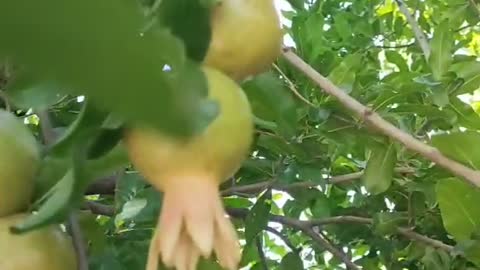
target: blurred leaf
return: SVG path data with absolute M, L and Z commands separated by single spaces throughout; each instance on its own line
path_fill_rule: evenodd
M 330 204 L 329 200 L 324 194 L 320 193 L 319 193 L 315 201 L 311 207 L 311 211 L 314 217 L 317 218 L 325 218 L 330 216 L 331 214 L 330 207 L 329 203 Z
M 303 270 L 304 268 L 303 262 L 299 255 L 295 253 L 289 253 L 283 257 L 280 264 L 279 269 L 282 270 Z
M 340 87 L 348 93 L 350 93 L 352 89 L 356 76 L 356 71 L 361 67 L 361 63 L 362 57 L 360 54 L 353 54 L 348 56 L 336 67 L 331 71 L 328 77 L 334 84 Z
M 458 241 L 469 240 L 474 232 L 480 231 L 480 191 L 479 189 L 456 178 L 440 179 L 436 186 L 436 193 L 445 229 Z
M 398 213 L 394 213 L 382 212 L 383 213 L 379 213 L 375 214 L 374 219 L 374 226 L 375 232 L 381 235 L 385 235 L 394 234 L 397 232 L 396 230 L 398 226 L 405 225 L 404 222 L 405 224 L 407 220 L 405 217 Z
M 149 124 L 169 133 L 186 136 L 193 133 L 195 122 L 204 117 L 198 101 L 207 94 L 205 80 L 190 76 L 189 72 L 184 73 L 185 69 L 192 69 L 186 60 L 184 49 L 180 41 L 163 29 L 154 27 L 142 36 L 140 32 L 146 23 L 136 3 L 129 1 L 118 2 L 113 0 L 97 1 L 89 0 L 80 2 L 53 0 L 34 2 L 20 0 L 18 1 L 1 1 L 0 6 L 0 31 L 2 35 L 0 46 L 0 56 L 8 55 L 42 81 L 53 81 L 60 86 L 62 91 L 80 95 L 87 95 L 93 102 L 101 107 L 114 112 L 132 121 Z M 195 87 L 178 90 L 180 85 L 189 80 L 195 80 Z M 162 72 L 166 64 L 172 69 Z M 87 13 L 89 20 L 84 20 Z M 192 67 L 199 72 L 199 67 Z
M 32 108 L 40 110 L 46 109 L 51 105 L 60 100 L 62 96 L 60 88 L 54 81 L 43 81 L 36 78 L 31 74 L 25 73 L 19 73 L 15 79 L 10 81 L 6 88 L 6 93 L 10 101 L 16 107 L 24 109 L 28 109 Z
M 432 39 L 430 43 L 431 49 L 431 54 L 429 58 L 429 63 L 434 77 L 438 82 L 448 69 L 450 65 L 452 58 L 452 49 L 453 45 L 452 34 L 450 31 L 448 21 L 443 21 L 436 27 L 435 32 Z
M 266 191 L 257 201 L 248 214 L 245 220 L 245 238 L 247 245 L 253 242 L 256 236 L 264 230 L 267 226 L 269 220 L 269 216 L 271 208 L 272 199 L 271 198 L 271 191 Z
M 254 78 L 242 84 L 242 87 L 246 93 L 251 104 L 254 114 L 262 119 L 274 122 L 277 126 L 280 134 L 288 138 L 295 135 L 296 121 L 297 123 L 296 105 L 290 92 L 284 85 L 278 76 L 277 76 L 272 72 L 267 72 L 254 77 Z
M 408 72 L 409 69 L 407 64 L 404 58 L 401 54 L 397 52 L 392 50 L 389 50 L 385 52 L 386 59 L 390 62 L 396 65 L 400 71 L 403 71 Z
M 100 157 L 104 155 L 113 149 L 121 140 L 123 138 L 124 130 L 123 128 L 113 129 L 108 129 L 102 128 L 99 134 L 90 147 L 88 155 L 88 159 L 95 159 Z
M 210 22 L 210 9 L 199 0 L 162 0 L 159 9 L 159 16 L 160 22 L 166 25 L 171 29 L 172 33 L 184 41 L 188 57 L 199 62 L 202 62 L 206 54 L 209 47 L 211 35 Z
M 432 136 L 431 142 L 433 146 L 440 150 L 446 156 L 462 163 L 475 169 L 480 169 L 480 150 L 472 146 L 477 144 L 480 139 L 480 134 L 476 132 L 470 131 L 464 132 L 452 132 L 448 134 L 439 134 Z
M 466 93 L 471 93 L 479 88 L 480 82 L 480 63 L 474 60 L 475 61 L 470 61 L 455 63 L 451 65 L 449 70 L 455 72 L 459 78 L 463 79 L 463 83 L 461 87 L 454 93 L 458 95 Z
M 397 160 L 397 153 L 394 145 L 395 144 L 391 143 L 387 145 L 381 145 L 379 144 L 372 147 L 371 154 L 368 160 L 364 175 L 363 174 L 362 180 L 367 190 L 368 191 L 373 194 L 379 194 L 385 192 L 390 186 L 393 180 L 394 170 L 395 165 Z

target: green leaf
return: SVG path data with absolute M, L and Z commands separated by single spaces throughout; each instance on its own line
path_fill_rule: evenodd
M 385 52 L 385 56 L 388 61 L 394 64 L 398 67 L 400 71 L 403 71 L 408 72 L 409 69 L 405 59 L 401 54 L 396 51 L 392 50 L 388 50 Z
M 476 145 L 480 139 L 480 134 L 476 132 L 470 131 L 464 132 L 453 132 L 446 134 L 439 134 L 432 136 L 431 141 L 432 145 L 442 152 L 446 156 L 462 163 L 475 169 L 480 169 L 480 150 L 476 147 L 471 147 Z
M 62 222 L 64 220 L 71 209 L 71 203 L 75 193 L 76 182 L 74 170 L 69 170 L 65 175 L 49 192 L 38 210 L 38 213 L 28 215 L 20 224 L 15 225 L 11 230 L 15 233 L 26 233 L 32 230 L 46 226 L 50 224 Z
M 51 105 L 60 100 L 63 95 L 61 94 L 60 86 L 55 83 L 55 81 L 42 81 L 31 74 L 25 73 L 19 73 L 15 79 L 10 81 L 6 87 L 6 93 L 10 102 L 17 108 L 28 109 L 32 108 L 40 110 L 46 109 Z
M 407 220 L 401 213 L 400 213 L 381 212 L 383 213 L 378 213 L 374 215 L 374 231 L 379 234 L 381 235 L 385 235 L 394 234 L 397 232 L 397 227 L 405 224 Z
M 463 79 L 463 83 L 461 87 L 454 93 L 458 95 L 466 93 L 471 93 L 479 88 L 480 84 L 480 63 L 475 60 L 470 61 L 465 61 L 457 63 L 452 64 L 449 70 L 456 73 L 459 78 Z
M 121 211 L 115 218 L 116 224 L 120 221 L 131 219 L 135 217 L 137 215 L 145 208 L 147 204 L 147 200 L 143 199 L 132 199 L 134 200 L 127 201 L 123 206 Z
M 169 27 L 174 35 L 180 38 L 184 41 L 188 57 L 201 63 L 206 55 L 209 46 L 211 37 L 210 18 L 210 9 L 199 0 L 162 0 L 159 10 L 159 18 L 160 22 Z
M 387 145 L 377 144 L 371 149 L 371 153 L 366 166 L 365 172 L 362 178 L 363 183 L 368 192 L 375 194 L 379 194 L 385 192 L 390 186 L 393 180 L 394 173 L 394 169 L 397 159 L 397 153 L 394 145 L 395 144 L 391 143 Z
M 277 76 L 272 72 L 267 72 L 254 77 L 253 79 L 245 82 L 242 86 L 251 104 L 254 114 L 264 120 L 273 122 L 277 125 L 279 134 L 289 138 L 295 135 L 295 130 L 297 122 L 296 104 L 289 90 L 284 85 L 278 76 Z
M 260 197 L 252 208 L 249 212 L 245 220 L 245 239 L 247 244 L 252 243 L 255 238 L 260 233 L 267 227 L 269 220 L 269 216 L 271 208 L 272 198 L 271 192 L 272 191 L 268 190 Z
M 304 0 L 287 0 L 292 6 L 294 8 L 299 10 L 303 10 L 304 8 Z
M 451 259 L 449 255 L 444 251 L 442 250 L 438 250 L 430 247 L 426 247 L 426 252 L 424 256 L 421 260 L 424 265 L 425 265 L 426 269 L 427 270 L 449 270 L 450 268 Z
M 123 128 L 112 129 L 108 129 L 102 128 L 99 133 L 97 137 L 89 148 L 88 159 L 95 159 L 99 158 L 112 150 L 121 140 L 123 138 L 124 130 Z
M 323 218 L 331 216 L 330 203 L 328 198 L 322 193 L 318 193 L 318 196 L 313 204 L 314 205 L 310 207 L 312 213 L 315 218 Z
M 78 116 L 74 123 L 68 127 L 68 128 L 56 142 L 49 147 L 49 151 L 55 155 L 60 156 L 68 156 L 71 152 L 74 146 L 81 142 L 85 142 L 85 138 L 87 138 L 94 133 L 99 132 L 102 124 L 107 118 L 107 114 L 101 111 L 94 105 L 90 101 L 86 100 L 84 104 L 81 112 Z M 90 147 L 87 145 L 88 149 Z
M 303 262 L 299 255 L 295 253 L 289 253 L 283 257 L 280 264 L 279 269 L 282 270 L 303 270 L 304 268 Z
M 337 66 L 332 70 L 328 76 L 328 78 L 331 82 L 340 87 L 348 93 L 351 93 L 356 77 L 356 71 L 361 67 L 362 61 L 362 56 L 359 54 L 352 54 L 346 57 L 345 57 L 343 61 Z
M 60 86 L 62 91 L 78 95 L 86 95 L 101 108 L 114 112 L 130 121 L 148 124 L 171 134 L 186 136 L 195 132 L 195 123 L 204 117 L 199 100 L 207 95 L 205 80 L 190 76 L 186 69 L 195 69 L 200 73 L 200 67 L 191 64 L 187 61 L 183 44 L 165 29 L 154 27 L 147 33 L 140 32 L 146 23 L 135 1 L 125 1 L 119 2 L 114 0 L 96 1 L 92 0 L 78 1 L 49 0 L 40 2 L 20 1 L 0 1 L 0 31 L 2 35 L 0 46 L 0 56 L 8 56 L 42 81 L 53 81 Z M 191 81 L 195 87 L 184 89 L 180 87 L 187 81 Z M 162 71 L 166 65 L 170 66 L 170 71 Z
M 480 191 L 479 189 L 456 178 L 440 179 L 436 186 L 436 194 L 444 226 L 447 231 L 458 241 L 469 240 L 473 233 L 480 231 Z
M 431 54 L 429 58 L 429 64 L 433 74 L 433 76 L 438 82 L 449 68 L 452 60 L 453 36 L 449 28 L 448 21 L 443 21 L 436 27 L 435 32 L 432 39 L 430 43 L 431 49 Z
M 199 270 L 223 270 L 223 268 L 215 261 L 214 260 L 201 258 L 198 264 L 196 269 Z

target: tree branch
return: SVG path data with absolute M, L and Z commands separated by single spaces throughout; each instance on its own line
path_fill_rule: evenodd
M 111 217 L 115 215 L 115 208 L 111 206 L 91 201 L 86 201 L 83 208 L 89 210 L 94 214 L 100 215 L 107 216 Z
M 75 213 L 71 213 L 68 219 L 68 222 L 72 237 L 74 247 L 75 247 L 77 257 L 78 269 L 81 270 L 88 270 L 89 268 L 87 256 L 86 251 L 86 247 L 79 223 L 79 222 Z
M 291 251 L 295 253 L 299 253 L 300 249 L 296 247 L 293 244 L 288 237 L 283 234 L 279 231 L 271 227 L 267 227 L 265 230 L 279 237 Z
M 315 108 L 319 107 L 315 105 L 307 99 L 300 94 L 297 89 L 295 85 L 283 72 L 276 64 L 273 64 L 273 66 L 280 74 L 285 80 L 287 83 L 289 87 L 289 88 L 293 93 L 298 98 L 303 102 L 308 105 L 314 108 Z
M 270 220 L 290 227 L 299 230 L 311 229 L 313 227 L 331 224 L 362 224 L 370 226 L 374 224 L 373 218 L 354 216 L 337 216 L 319 219 L 309 220 L 300 220 L 283 216 L 275 215 L 270 215 Z M 410 229 L 402 227 L 397 227 L 395 232 L 413 241 L 419 242 L 432 247 L 443 250 L 449 253 L 454 252 L 454 247 L 437 240 L 428 237 L 415 232 Z M 249 209 L 231 208 L 226 208 L 229 215 L 235 218 L 243 219 L 247 216 Z
M 404 1 L 402 0 L 395 0 L 398 6 L 401 13 L 405 16 L 408 23 L 411 27 L 413 32 L 414 32 L 415 38 L 421 49 L 424 55 L 427 60 L 428 61 L 431 51 L 428 41 L 424 33 L 413 16 L 408 9 L 408 7 Z
M 87 195 L 92 195 L 96 194 L 105 195 L 111 195 L 115 193 L 116 185 L 118 179 L 118 175 L 116 174 L 111 176 L 100 179 L 99 179 L 90 185 L 87 189 L 85 193 Z
M 296 183 L 290 184 L 282 184 L 278 183 L 274 180 L 270 180 L 248 185 L 231 187 L 222 191 L 222 196 L 229 196 L 234 195 L 238 193 L 257 193 L 262 191 L 267 188 L 271 187 L 274 189 L 285 191 L 301 188 L 306 188 L 319 186 L 322 183 L 311 181 L 304 181 Z M 333 184 L 339 184 L 359 179 L 363 176 L 364 172 L 362 171 L 343 175 L 333 176 L 328 179 L 328 183 Z M 415 173 L 415 169 L 406 167 L 399 167 L 394 169 L 396 173 L 405 174 L 411 174 Z
M 473 185 L 480 187 L 480 172 L 474 170 L 444 156 L 439 150 L 416 139 L 409 134 L 399 129 L 353 98 L 336 86 L 326 78 L 320 74 L 293 52 L 289 49 L 285 49 L 283 53 L 284 58 L 318 85 L 327 93 L 336 98 L 347 108 L 351 110 L 365 121 L 382 133 L 403 144 L 406 148 L 419 154 L 447 170 L 455 175 L 465 179 Z
M 348 255 L 344 253 L 339 249 L 338 249 L 329 241 L 320 234 L 315 232 L 312 228 L 308 227 L 305 228 L 301 230 L 305 233 L 305 234 L 309 236 L 320 245 L 322 246 L 333 255 L 341 260 L 347 267 L 347 269 L 360 270 L 360 269 L 357 265 L 352 262 Z

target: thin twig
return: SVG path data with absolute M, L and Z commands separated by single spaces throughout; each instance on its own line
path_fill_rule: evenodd
M 405 237 L 415 241 L 420 242 L 426 245 L 439 249 L 443 250 L 449 253 L 453 253 L 454 251 L 454 247 L 446 244 L 438 240 L 432 239 L 430 238 L 415 232 L 410 229 L 406 228 L 403 228 L 399 227 L 398 229 L 397 227 L 397 232 Z
M 354 216 L 337 216 L 326 218 L 310 220 L 300 220 L 278 215 L 270 215 L 270 220 L 290 227 L 299 230 L 307 228 L 311 229 L 313 227 L 331 224 L 362 224 L 370 226 L 374 224 L 373 218 Z M 402 227 L 397 227 L 396 229 L 397 233 L 413 241 L 419 242 L 432 247 L 443 250 L 449 253 L 454 253 L 454 247 L 437 240 L 428 237 L 415 232 L 410 229 Z M 243 219 L 247 216 L 249 209 L 227 208 L 228 214 L 233 217 Z
M 384 134 L 401 143 L 408 149 L 418 153 L 433 162 L 454 174 L 465 179 L 473 185 L 480 187 L 480 172 L 467 167 L 460 163 L 450 159 L 443 155 L 439 150 L 416 139 L 409 134 L 401 130 L 382 118 L 382 117 L 353 98 L 315 70 L 289 49 L 285 49 L 283 55 L 285 59 L 302 72 L 319 86 L 326 92 L 337 99 L 341 103 L 379 131 Z
M 408 9 L 408 7 L 404 1 L 402 0 L 395 0 L 398 6 L 401 13 L 405 16 L 408 23 L 411 27 L 414 33 L 415 37 L 416 40 L 422 50 L 423 53 L 426 59 L 428 60 L 430 56 L 431 50 L 426 37 L 424 33 L 415 19 Z
M 265 230 L 279 237 L 291 251 L 295 253 L 299 253 L 300 249 L 296 247 L 293 244 L 288 237 L 283 234 L 279 231 L 271 227 L 267 227 Z
M 368 217 L 352 216 L 337 216 L 319 219 L 307 220 L 300 220 L 278 215 L 270 215 L 270 220 L 282 224 L 298 230 L 302 227 L 302 229 L 331 224 L 361 224 L 370 226 L 374 224 L 373 219 Z M 410 229 L 402 227 L 397 227 L 396 229 L 397 233 L 413 241 L 419 242 L 432 247 L 443 250 L 449 253 L 454 253 L 454 247 L 437 240 L 428 237 L 415 232 Z M 87 207 L 92 213 L 100 215 L 113 216 L 115 212 L 114 206 L 106 205 L 95 202 L 87 202 Z M 242 219 L 246 218 L 249 211 L 248 209 L 240 208 L 227 208 L 228 214 L 232 217 Z M 280 236 L 282 233 L 277 234 L 272 227 L 267 227 L 266 230 Z M 289 238 L 282 238 L 289 247 L 290 249 L 299 251 L 291 244 L 289 244 L 284 240 Z
M 305 234 L 309 236 L 323 247 L 333 255 L 341 260 L 347 267 L 347 269 L 360 270 L 360 269 L 356 264 L 352 262 L 348 255 L 336 247 L 322 235 L 320 233 L 316 233 L 312 228 L 306 228 L 302 230 Z
M 256 241 L 256 245 L 260 259 L 260 262 L 262 265 L 263 270 L 269 270 L 268 265 L 267 259 L 263 250 L 263 246 L 262 242 L 261 235 L 258 235 L 255 240 Z
M 300 94 L 297 89 L 295 85 L 284 73 L 276 64 L 273 64 L 274 67 L 286 81 L 289 87 L 289 88 L 294 94 L 296 96 L 302 101 L 306 104 L 314 108 L 316 108 L 319 106 L 316 106 L 307 99 Z
M 270 180 L 248 185 L 231 187 L 222 191 L 222 196 L 229 196 L 233 195 L 237 193 L 256 193 L 260 192 L 269 187 L 272 187 L 273 189 L 285 191 L 301 188 L 307 188 L 319 186 L 321 183 L 313 181 L 304 181 L 296 183 L 290 184 L 280 184 L 275 182 L 275 180 Z M 342 175 L 334 176 L 328 179 L 327 178 L 327 183 L 334 184 L 341 184 L 347 182 L 353 181 L 359 179 L 363 176 L 364 172 L 363 171 Z M 395 172 L 402 174 L 412 174 L 416 171 L 412 168 L 403 167 L 395 168 Z

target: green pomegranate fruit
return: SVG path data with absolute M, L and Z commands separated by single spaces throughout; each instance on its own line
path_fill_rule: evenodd
M 174 267 L 178 270 L 194 270 L 200 256 L 209 257 L 214 250 L 221 265 L 227 269 L 236 270 L 240 259 L 240 250 L 235 229 L 226 216 L 218 186 L 237 171 L 248 154 L 253 137 L 253 120 L 250 104 L 242 89 L 230 78 L 215 69 L 204 67 L 208 83 L 209 97 L 218 102 L 220 109 L 219 115 L 204 131 L 188 141 L 178 140 L 155 131 L 141 128 L 132 128 L 126 133 L 125 142 L 131 161 L 138 171 L 157 189 L 164 192 L 162 209 L 156 231 L 151 243 L 148 260 L 147 270 L 157 270 L 159 255 L 166 267 Z
M 71 241 L 68 236 L 57 226 L 50 226 L 23 234 L 19 235 L 11 234 L 10 227 L 19 223 L 27 215 L 22 213 L 0 218 L 0 270 L 78 270 L 74 249 Z
M 0 109 L 0 217 L 8 215 L 25 210 L 28 206 L 33 195 L 34 183 L 34 176 L 39 165 L 39 149 L 35 138 L 25 125 L 16 117 L 12 114 L 6 111 Z
M 221 70 L 232 78 L 238 81 L 242 80 L 247 77 L 255 75 L 268 69 L 272 63 L 279 55 L 281 51 L 283 33 L 281 27 L 279 17 L 274 5 L 274 0 L 221 0 L 213 10 L 211 20 L 212 35 L 210 45 L 205 60 L 205 64 Z

